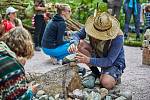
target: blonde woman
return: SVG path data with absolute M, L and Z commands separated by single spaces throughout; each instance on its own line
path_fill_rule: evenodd
M 69 42 L 63 40 L 63 39 L 65 35 L 69 35 L 67 31 L 66 30 L 66 25 L 65 21 L 70 18 L 71 14 L 71 9 L 69 5 L 67 4 L 57 4 L 56 6 L 57 10 L 57 14 L 55 15 L 54 16 L 48 23 L 45 30 L 42 40 L 42 48 L 45 54 L 49 55 L 50 56 L 54 57 L 58 60 L 60 60 L 64 58 L 65 56 L 69 54 L 67 50 L 69 46 Z
M 0 79 L 0 92 L 3 100 L 18 100 L 16 99 L 23 100 L 31 100 L 32 97 L 34 92 L 36 92 L 36 87 L 34 86 L 28 86 L 27 83 L 25 76 L 25 71 L 23 67 L 23 66 L 28 58 L 29 60 L 33 55 L 33 45 L 31 36 L 28 32 L 28 31 L 21 27 L 17 27 L 12 29 L 1 38 L 0 39 L 0 74 L 1 72 Z

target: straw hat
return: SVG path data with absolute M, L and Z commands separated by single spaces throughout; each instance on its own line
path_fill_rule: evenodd
M 87 20 L 85 24 L 85 30 L 88 35 L 96 39 L 101 40 L 105 40 L 114 39 L 120 31 L 120 25 L 117 19 L 109 14 L 105 12 L 97 14 L 94 18 L 94 16 L 90 16 Z

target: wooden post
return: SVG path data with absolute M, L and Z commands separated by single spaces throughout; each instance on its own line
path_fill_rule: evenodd
M 149 65 L 150 65 L 150 48 L 144 48 L 143 50 L 143 54 L 142 57 L 143 55 L 142 64 Z

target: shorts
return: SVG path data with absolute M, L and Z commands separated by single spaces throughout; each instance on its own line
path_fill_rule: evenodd
M 64 58 L 65 56 L 69 55 L 69 53 L 67 49 L 69 48 L 70 44 L 68 43 L 66 43 L 64 44 L 52 49 L 44 48 L 42 48 L 44 53 L 47 55 L 51 56 L 57 59 L 58 60 L 60 60 Z
M 122 73 L 122 71 L 116 66 L 111 66 L 113 67 L 103 68 L 101 70 L 101 74 L 106 74 L 112 76 L 116 81 L 121 77 Z

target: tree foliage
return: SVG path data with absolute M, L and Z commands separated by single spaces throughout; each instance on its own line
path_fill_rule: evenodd
M 103 0 L 44 0 L 47 2 L 45 3 L 50 3 L 50 2 L 54 4 L 57 3 L 66 3 L 70 5 L 72 9 L 72 15 L 73 19 L 75 19 L 84 24 L 86 19 L 88 19 L 86 18 L 94 13 L 94 9 L 98 8 L 97 7 L 97 2 L 99 5 L 98 9 L 101 11 L 106 11 L 107 9 L 107 4 L 103 2 L 101 1 Z M 35 0 L 1 0 L 0 4 L 1 4 L 2 6 L 4 1 L 9 1 L 9 3 L 14 1 L 17 2 L 26 3 L 31 4 L 29 3 L 34 1 Z M 121 24 L 125 22 L 121 19 L 124 19 L 124 15 L 122 14 L 122 10 L 120 15 L 122 16 L 120 17 L 121 21 L 120 19 L 121 25 L 123 25 Z M 7 6 L 2 9 L 0 9 L 0 13 L 4 13 L 6 9 Z M 141 3 L 146 2 L 148 2 L 148 0 L 140 0 Z
M 84 23 L 88 16 L 92 15 L 94 13 L 94 9 L 96 9 L 97 7 L 97 3 L 99 4 L 99 8 L 98 9 L 101 11 L 106 11 L 107 7 L 105 3 L 102 2 L 102 0 L 48 0 L 45 2 L 60 3 L 66 3 L 70 5 L 72 9 L 72 17 L 82 23 Z

